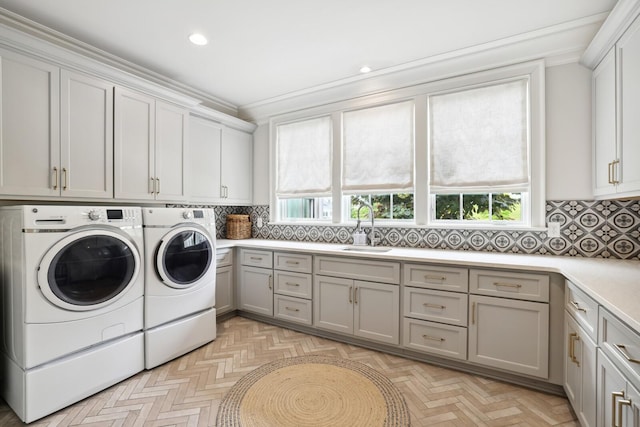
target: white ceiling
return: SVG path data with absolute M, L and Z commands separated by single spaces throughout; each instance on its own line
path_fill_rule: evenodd
M 355 78 L 364 63 L 379 70 L 491 42 L 610 11 L 616 0 L 203 0 L 0 0 L 0 6 L 46 26 L 240 107 L 254 105 L 309 89 Z M 211 42 L 203 47 L 193 46 L 187 39 L 189 34 L 197 31 L 207 36 Z

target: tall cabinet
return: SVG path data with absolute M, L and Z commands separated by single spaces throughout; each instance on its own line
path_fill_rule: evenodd
M 113 141 L 112 137 L 113 85 L 97 78 L 61 69 L 51 64 L 8 51 L 0 50 L 2 79 L 1 84 L 0 194 L 31 197 L 48 196 L 79 197 L 104 199 L 113 197 Z M 24 172 L 28 166 L 29 173 Z

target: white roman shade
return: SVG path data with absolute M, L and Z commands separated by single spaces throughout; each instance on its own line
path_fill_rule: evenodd
M 519 80 L 432 96 L 428 97 L 430 168 L 430 192 L 435 193 L 459 193 L 475 191 L 492 192 L 506 192 L 529 191 L 529 161 L 528 157 L 529 125 L 528 98 L 528 79 L 524 78 Z
M 345 194 L 403 191 L 413 191 L 414 179 L 413 165 L 414 147 L 413 124 L 414 110 L 412 101 L 387 105 L 347 112 L 343 116 L 343 166 L 342 189 Z
M 292 123 L 277 125 L 277 160 L 277 181 L 276 194 L 278 198 L 316 197 L 331 195 L 331 161 L 332 131 L 331 118 L 328 116 Z

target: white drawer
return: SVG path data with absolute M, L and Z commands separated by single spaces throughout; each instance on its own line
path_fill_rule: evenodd
M 397 262 L 381 261 L 372 259 L 370 260 L 332 257 L 324 256 L 316 256 L 314 264 L 314 272 L 321 275 L 384 283 L 400 284 L 400 264 Z
M 241 249 L 240 254 L 241 260 L 241 264 L 251 266 L 266 268 L 272 268 L 273 264 L 272 256 L 272 252 L 268 251 L 249 249 Z
M 549 302 L 549 276 L 541 274 L 535 274 L 504 271 L 471 269 L 469 281 L 470 293 L 481 295 L 495 296 L 541 302 Z
M 275 287 L 274 292 L 278 294 L 308 299 L 311 299 L 312 291 L 312 277 L 310 274 L 290 272 L 284 272 L 276 270 L 274 273 L 275 281 Z
M 404 287 L 404 316 L 413 318 L 438 322 L 459 326 L 467 326 L 467 315 L 468 295 L 459 293 Z
M 598 303 L 582 291 L 574 284 L 567 280 L 565 292 L 565 308 L 577 322 L 594 341 L 597 341 L 598 309 Z
M 216 266 L 219 267 L 228 266 L 233 264 L 233 248 L 224 248 L 222 249 L 216 249 Z
M 403 283 L 407 286 L 462 292 L 467 292 L 469 280 L 468 275 L 468 268 L 442 267 L 437 266 L 416 264 L 405 264 L 404 267 Z
M 636 387 L 640 386 L 640 336 L 625 324 L 610 313 L 606 309 L 600 308 L 599 313 L 599 335 L 598 344 L 602 349 L 614 362 L 632 375 L 630 379 Z
M 304 273 L 312 273 L 312 256 L 308 255 L 291 253 L 274 252 L 274 268 L 280 270 L 290 271 Z
M 312 324 L 312 302 L 309 300 L 302 299 L 279 295 L 274 295 L 274 309 L 275 317 L 280 319 L 310 325 Z
M 403 343 L 404 347 L 423 352 L 461 360 L 467 360 L 467 329 L 462 327 L 447 325 L 408 318 L 404 318 L 403 329 Z

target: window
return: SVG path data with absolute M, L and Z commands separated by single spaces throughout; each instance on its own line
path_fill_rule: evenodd
M 428 99 L 428 114 L 430 169 L 431 222 L 468 221 L 487 224 L 508 222 L 520 224 L 527 221 L 528 197 L 530 189 L 529 160 L 529 79 L 525 77 L 471 88 L 430 95 Z
M 332 149 L 331 142 L 332 124 L 329 116 L 296 122 L 277 125 L 276 162 L 277 177 L 276 190 L 276 195 L 278 199 L 278 217 L 283 220 L 317 219 L 322 220 L 331 219 L 332 212 L 331 195 L 332 181 L 331 172 L 332 162 L 331 155 Z
M 343 204 L 348 210 L 343 217 L 353 220 L 358 220 L 357 212 L 361 205 L 357 199 L 363 199 L 373 206 L 375 220 L 414 220 L 414 197 L 413 193 L 387 193 L 385 194 L 372 194 L 348 196 Z M 360 219 L 369 218 L 369 208 L 365 206 L 360 209 Z

